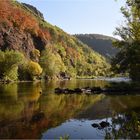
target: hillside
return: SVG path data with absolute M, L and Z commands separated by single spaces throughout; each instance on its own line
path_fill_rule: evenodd
M 118 51 L 118 49 L 113 47 L 112 42 L 113 40 L 117 40 L 115 38 L 103 35 L 95 34 L 76 34 L 75 37 L 76 37 L 84 43 L 88 45 L 90 47 L 95 51 L 109 59 L 114 56 L 115 56 Z
M 4 0 L 0 5 L 0 50 L 1 50 L 0 54 L 0 58 L 2 58 L 0 62 L 1 71 L 0 75 L 0 79 L 13 79 L 28 80 L 32 80 L 39 79 L 43 77 L 47 78 L 55 78 L 83 76 L 100 76 L 107 75 L 110 65 L 106 61 L 106 59 L 82 43 L 77 39 L 73 36 L 66 33 L 61 29 L 46 22 L 43 17 L 43 14 L 34 7 L 30 5 L 26 4 L 22 4 L 14 0 Z M 13 57 L 16 55 L 18 57 Z

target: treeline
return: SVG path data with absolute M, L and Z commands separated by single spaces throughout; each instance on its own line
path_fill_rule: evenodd
M 108 69 L 109 71 L 109 66 L 102 62 L 102 59 L 95 56 L 91 53 L 89 57 L 94 57 L 95 62 L 92 65 L 92 62 L 87 63 L 86 61 L 77 62 L 76 63 L 74 58 L 73 62 L 69 60 L 66 56 L 65 52 L 62 51 L 61 54 L 65 56 L 64 58 L 58 53 L 53 51 L 51 46 L 45 50 L 40 53 L 38 50 L 34 50 L 33 54 L 32 55 L 32 59 L 29 59 L 24 56 L 22 52 L 12 50 L 0 51 L 0 80 L 3 81 L 29 81 L 45 79 L 47 80 L 50 79 L 61 79 L 73 77 L 73 78 L 85 76 L 85 77 L 92 76 L 90 77 L 101 75 L 107 75 Z M 34 61 L 34 60 L 38 59 L 38 62 Z

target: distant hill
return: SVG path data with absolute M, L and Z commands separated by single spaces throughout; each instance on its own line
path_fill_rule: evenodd
M 104 56 L 109 59 L 113 56 L 115 56 L 118 51 L 118 49 L 113 47 L 112 42 L 113 40 L 117 40 L 115 38 L 103 35 L 95 34 L 75 34 L 77 35 L 73 35 L 76 37 L 85 44 L 86 44 L 94 50 Z

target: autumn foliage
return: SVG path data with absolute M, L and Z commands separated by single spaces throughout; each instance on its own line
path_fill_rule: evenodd
M 3 0 L 0 4 L 0 29 L 2 32 L 0 35 L 0 44 L 4 51 L 7 49 L 12 49 L 17 50 L 24 54 L 25 58 L 25 64 L 19 66 L 18 72 L 19 76 L 19 80 L 34 80 L 34 77 L 40 80 L 40 76 L 42 73 L 43 77 L 61 77 L 62 73 L 71 77 L 82 76 L 101 76 L 105 75 L 108 71 L 109 66 L 105 59 L 101 55 L 97 54 L 90 48 L 79 41 L 74 37 L 66 33 L 61 29 L 56 26 L 50 24 L 40 17 L 31 9 L 29 5 L 22 4 L 17 1 L 13 0 Z M 10 47 L 13 46 L 15 47 Z
M 12 28 L 12 27 L 16 27 L 17 28 L 21 31 L 29 31 L 31 33 L 36 35 L 37 36 L 43 37 L 43 38 L 47 40 L 48 39 L 50 39 L 50 36 L 48 31 L 43 29 L 39 27 L 39 23 L 35 17 L 29 12 L 28 12 L 21 7 L 21 5 L 16 2 L 9 0 L 2 0 L 4 1 L 0 2 L 0 22 L 4 23 L 2 24 L 7 24 L 8 26 Z

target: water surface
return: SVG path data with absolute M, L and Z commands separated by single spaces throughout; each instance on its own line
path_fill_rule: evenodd
M 72 80 L 68 81 L 41 83 L 15 83 L 4 85 L 0 85 L 0 138 L 17 138 L 24 138 L 54 139 L 58 139 L 61 137 L 69 137 L 69 139 L 79 139 L 116 138 L 140 138 L 139 119 L 140 121 L 140 96 L 136 95 L 118 96 L 117 95 L 111 96 L 106 96 L 102 94 L 98 95 L 86 95 L 84 94 L 80 95 L 76 94 L 70 95 L 60 95 L 54 94 L 54 88 L 59 87 L 63 88 L 67 88 L 86 87 L 99 86 L 103 87 L 109 84 L 109 81 L 99 80 Z M 93 124 L 98 124 L 102 122 L 102 121 L 109 122 L 109 126 L 104 128 L 100 127 L 93 128 Z

